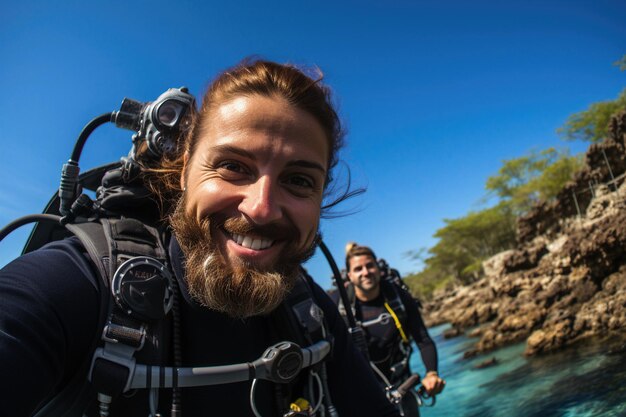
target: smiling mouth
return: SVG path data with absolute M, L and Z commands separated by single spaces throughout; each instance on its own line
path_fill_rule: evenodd
M 231 237 L 234 242 L 240 246 L 248 249 L 257 250 L 263 250 L 273 246 L 274 240 L 258 238 L 247 235 L 243 235 L 235 233 L 232 233 Z

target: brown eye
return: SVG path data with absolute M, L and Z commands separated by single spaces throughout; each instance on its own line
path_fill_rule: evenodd
M 306 198 L 313 196 L 318 190 L 315 179 L 308 175 L 300 173 L 292 173 L 284 176 L 281 182 L 284 187 L 292 194 L 297 197 Z
M 296 175 L 289 177 L 287 181 L 286 182 L 290 185 L 303 188 L 313 188 L 314 186 L 313 181 L 308 178 L 309 177 L 299 175 Z
M 251 174 L 249 169 L 244 163 L 234 160 L 225 160 L 215 165 L 215 172 L 224 180 L 233 182 L 244 181 L 249 179 Z
M 219 168 L 234 172 L 244 172 L 244 169 L 241 164 L 238 163 L 233 161 L 226 161 L 222 163 L 217 167 Z

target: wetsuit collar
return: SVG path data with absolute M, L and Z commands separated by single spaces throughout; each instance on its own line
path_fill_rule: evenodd
M 190 296 L 187 283 L 185 279 L 185 256 L 175 236 L 173 234 L 169 245 L 169 253 L 173 271 L 184 299 L 193 309 L 201 311 L 206 309 Z

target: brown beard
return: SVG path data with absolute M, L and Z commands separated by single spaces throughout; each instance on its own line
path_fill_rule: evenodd
M 187 215 L 183 195 L 170 219 L 170 224 L 185 256 L 186 280 L 190 296 L 203 306 L 225 313 L 233 318 L 242 318 L 270 313 L 279 305 L 293 287 L 300 272 L 300 265 L 314 255 L 315 243 L 306 248 L 296 249 L 299 238 L 298 230 L 291 223 L 287 226 L 270 225 L 257 227 L 242 218 L 224 218 L 216 214 L 198 222 L 194 216 Z M 242 260 L 238 262 L 227 262 L 216 246 L 213 237 L 213 233 L 224 233 L 253 234 L 274 240 L 279 239 L 285 242 L 283 252 L 274 266 L 263 268 Z

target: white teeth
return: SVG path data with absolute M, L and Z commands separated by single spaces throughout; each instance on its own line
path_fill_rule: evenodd
M 236 243 L 240 245 L 242 244 L 244 240 L 244 236 L 237 234 L 233 234 L 233 241 L 234 239 Z
M 249 236 L 245 236 L 233 233 L 232 238 L 238 245 L 254 250 L 260 250 L 265 249 L 269 247 L 273 244 L 273 240 L 265 239 L 254 238 Z

